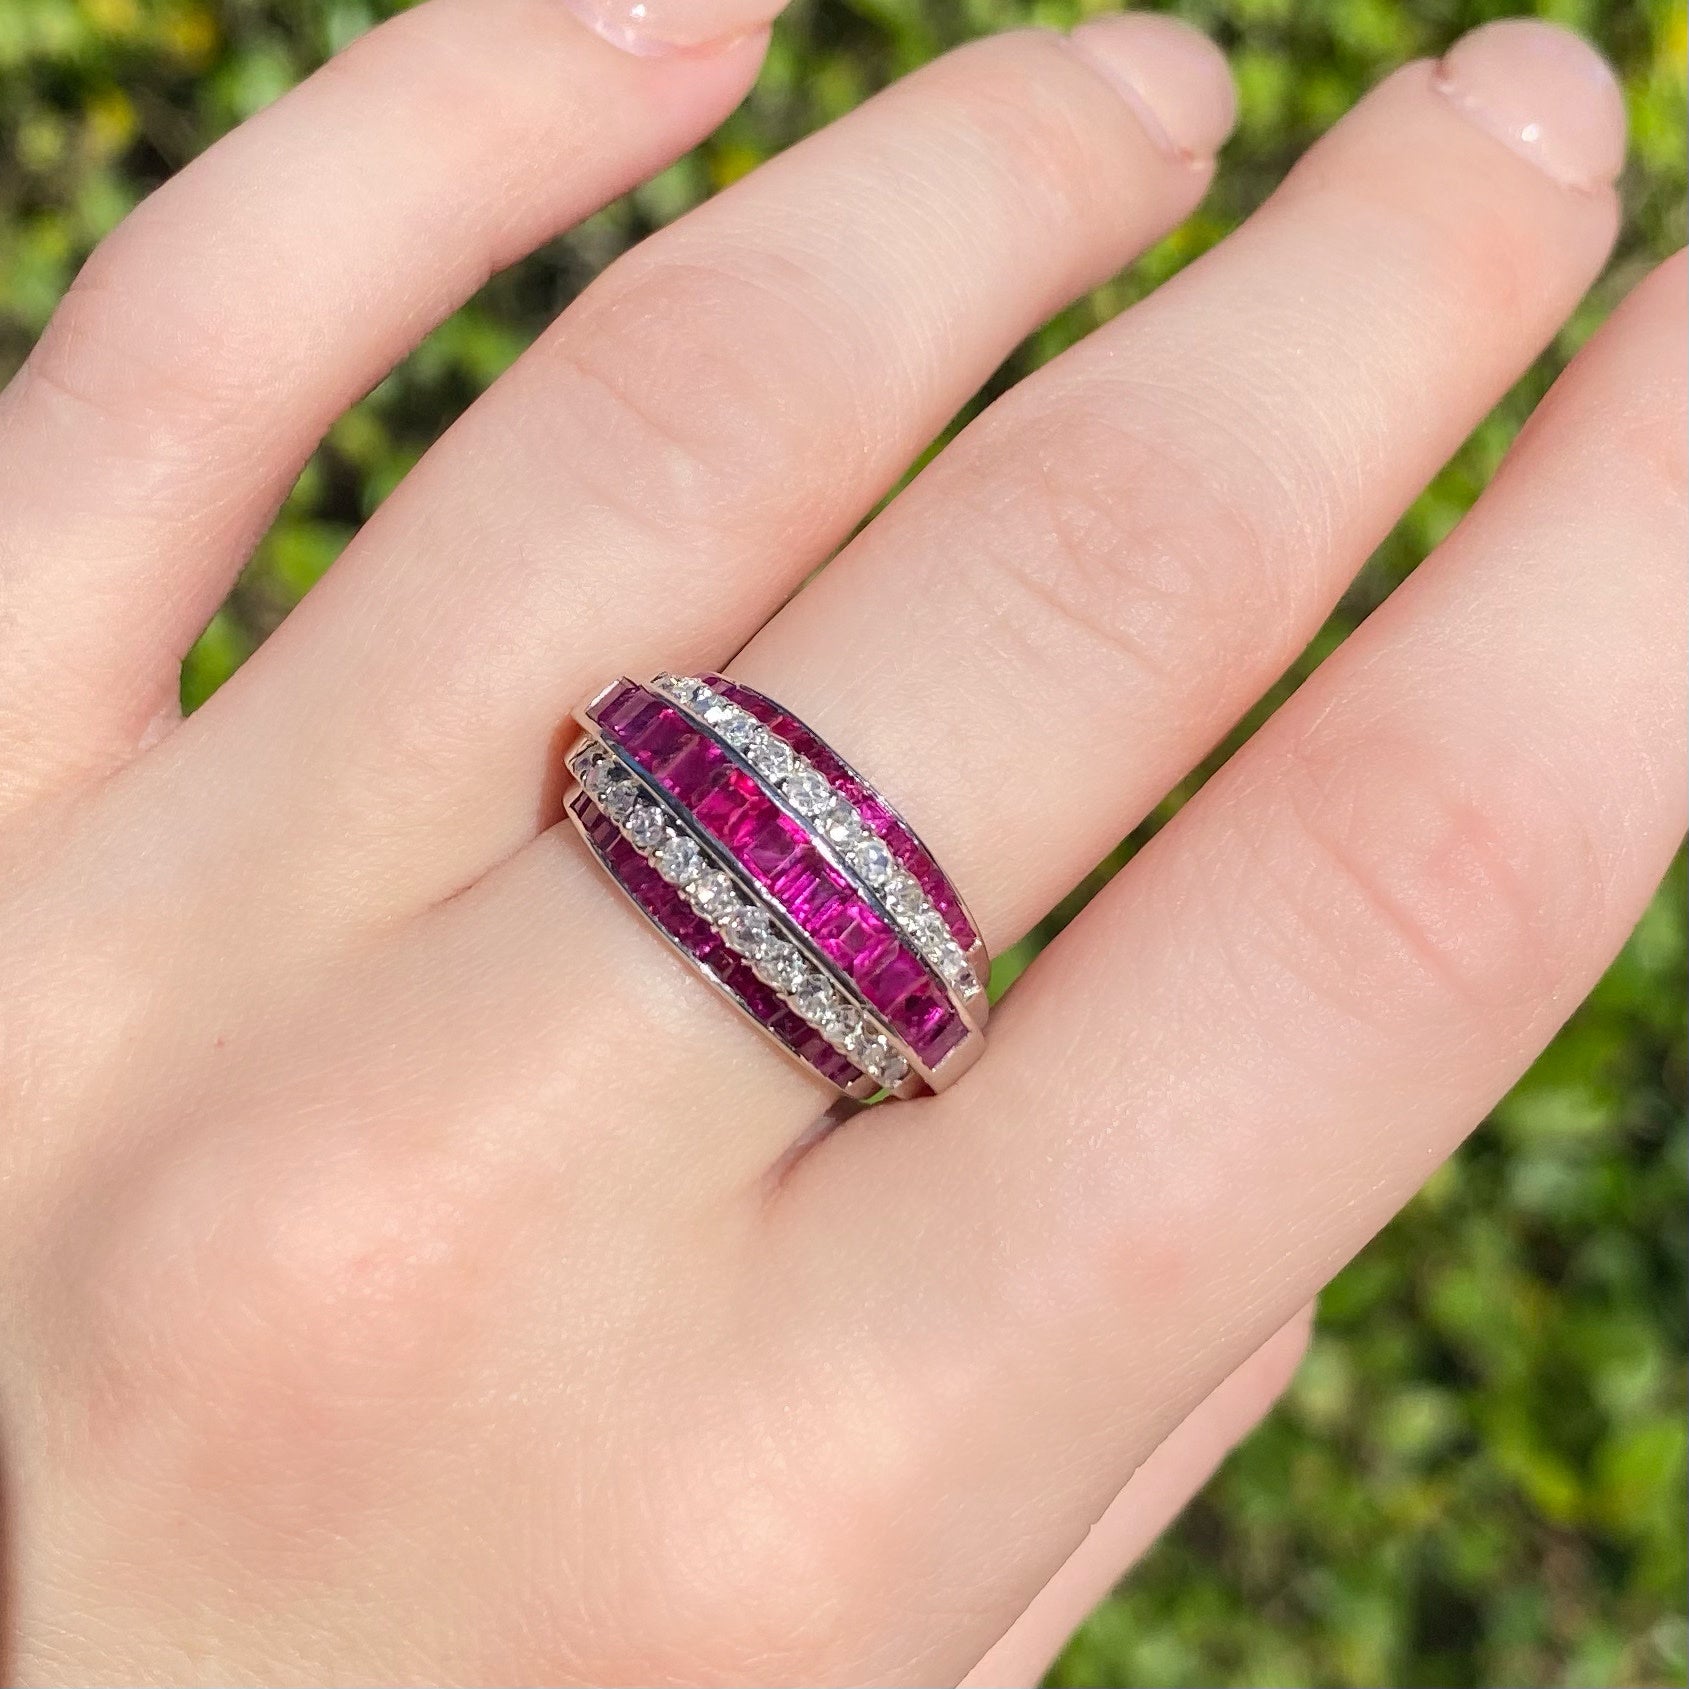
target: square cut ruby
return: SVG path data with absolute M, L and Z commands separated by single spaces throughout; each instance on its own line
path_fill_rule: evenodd
M 821 873 L 807 855 L 796 860 L 771 882 L 770 888 L 778 900 L 807 931 L 813 931 L 844 894 Z
M 719 748 L 694 731 L 688 742 L 653 764 L 653 770 L 666 790 L 689 808 L 711 786 L 726 760 Z
M 761 884 L 771 885 L 800 854 L 808 855 L 805 838 L 800 829 L 781 813 L 771 812 L 763 817 L 743 846 L 742 859 Z
M 918 986 L 924 985 L 929 981 L 925 969 L 918 958 L 900 945 L 894 945 L 873 967 L 871 974 L 857 974 L 864 991 L 876 1005 L 889 1011 Z
M 622 734 L 623 742 L 630 755 L 654 773 L 698 740 L 699 733 L 674 708 L 659 702 L 655 711 L 648 717 L 642 713 Z
M 593 713 L 593 718 L 606 732 L 619 736 L 626 725 L 646 705 L 655 701 L 639 687 L 624 681 L 618 685 Z

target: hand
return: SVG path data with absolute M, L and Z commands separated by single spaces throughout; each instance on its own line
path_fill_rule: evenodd
M 1611 957 L 1670 859 L 1683 822 L 1683 265 L 1644 283 L 1576 361 L 1468 521 L 1040 958 L 1001 1009 L 984 1062 L 944 1096 L 874 1109 L 812 1135 L 828 1100 L 657 943 L 556 820 L 568 712 L 611 674 L 724 662 L 810 719 L 910 814 L 1001 950 L 1074 884 L 1292 660 L 1407 502 L 1560 325 L 1609 250 L 1623 131 L 1617 92 L 1587 48 L 1539 24 L 1498 24 L 1391 78 L 1324 139 L 1241 233 L 994 405 L 817 578 L 781 607 L 1025 333 L 1191 211 L 1231 119 L 1223 65 L 1197 36 L 1147 15 L 983 41 L 921 71 L 651 240 L 604 275 L 428 455 L 296 613 L 204 710 L 175 719 L 176 667 L 326 425 L 485 277 L 694 143 L 746 89 L 762 37 L 666 58 L 622 53 L 545 0 L 426 0 L 225 140 L 141 208 L 94 257 L 0 407 L 0 1206 L 10 1670 L 23 1682 L 1023 1682 L 1283 1384 L 1308 1302 L 1520 1072 Z

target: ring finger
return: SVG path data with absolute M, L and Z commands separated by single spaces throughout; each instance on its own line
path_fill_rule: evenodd
M 1622 115 L 1604 66 L 1574 38 L 1538 25 L 1510 25 L 1468 37 L 1440 67 L 1418 63 L 1392 77 L 1321 143 L 1242 234 L 998 404 L 750 645 L 733 671 L 802 715 L 897 799 L 969 898 L 994 948 L 1019 934 L 1094 863 L 1304 645 L 1355 568 L 1416 492 L 1553 332 L 1600 265 L 1616 223 L 1610 182 L 1622 152 Z M 527 1000 L 552 1023 L 588 976 L 622 982 L 591 1034 L 609 1048 L 638 1035 L 662 1054 L 643 1063 L 639 1104 L 730 1113 L 743 1137 L 734 1179 L 778 1152 L 812 1104 L 808 1093 L 701 992 L 662 968 L 613 894 L 558 881 L 563 849 L 551 836 L 492 876 L 446 922 L 490 920 L 509 945 L 501 978 L 548 981 Z M 1501 138 L 1536 123 L 1533 145 Z

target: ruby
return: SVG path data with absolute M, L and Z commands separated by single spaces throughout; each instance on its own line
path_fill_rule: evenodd
M 785 1005 L 744 960 L 726 948 L 718 936 L 644 860 L 583 793 L 571 805 L 596 843 L 601 842 L 604 859 L 621 885 L 659 925 L 694 957 L 708 962 L 719 978 L 737 995 L 751 1013 L 785 1045 L 834 1084 L 847 1088 L 861 1077 L 859 1070 Z
M 822 920 L 841 900 L 841 891 L 808 860 L 799 858 L 771 883 L 770 888 L 783 907 L 808 931 L 813 931 Z
M 601 709 L 597 719 L 600 727 L 606 734 L 624 743 L 635 737 L 666 708 L 664 704 L 635 687 L 630 687 L 617 695 Z
M 646 769 L 654 773 L 698 741 L 698 732 L 672 707 L 659 702 L 649 716 L 642 713 L 621 733 L 622 741 L 629 754 Z
M 609 694 L 591 715 L 604 730 L 614 733 L 619 731 L 623 723 L 645 705 L 650 696 L 630 682 L 623 681 Z
M 741 777 L 728 770 L 717 770 L 712 785 L 688 804 L 695 818 L 702 827 L 720 841 L 726 842 L 732 833 L 747 798 L 739 783 Z
M 865 992 L 874 1003 L 889 1010 L 916 987 L 927 982 L 926 972 L 918 958 L 901 946 L 896 946 L 875 965 L 872 976 L 857 975 Z
M 829 957 L 855 977 L 858 960 L 871 952 L 878 953 L 890 937 L 883 925 L 864 904 L 843 904 L 828 920 L 816 936 Z
M 808 854 L 804 835 L 801 830 L 784 815 L 774 812 L 763 816 L 741 850 L 741 859 L 761 883 L 769 886 L 801 853 Z
M 702 736 L 695 734 L 690 744 L 684 746 L 655 770 L 664 787 L 681 802 L 691 808 L 711 789 L 726 761 L 719 747 Z
M 915 1045 L 918 1054 L 929 1067 L 934 1067 L 967 1038 L 967 1027 L 959 1015 L 952 1014 L 940 1021 L 931 1032 L 923 1036 Z

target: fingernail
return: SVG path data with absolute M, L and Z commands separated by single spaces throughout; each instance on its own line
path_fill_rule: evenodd
M 1626 142 L 1626 118 L 1622 94 L 1610 67 L 1594 49 L 1571 32 L 1530 19 L 1515 18 L 1484 25 L 1460 39 L 1440 62 L 1435 84 L 1469 119 L 1563 185 L 1587 192 L 1612 185 L 1623 167 Z
M 563 0 L 579 19 L 611 44 L 633 54 L 651 57 L 703 52 L 721 48 L 766 27 L 783 8 L 784 0 Z
M 1195 164 L 1211 160 L 1232 131 L 1236 113 L 1235 91 L 1225 57 L 1209 38 L 1168 16 L 1146 13 L 1125 13 L 1095 18 L 1076 27 L 1068 37 L 1074 49 L 1119 90 L 1154 143 L 1169 155 Z

